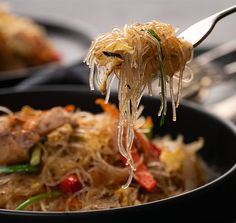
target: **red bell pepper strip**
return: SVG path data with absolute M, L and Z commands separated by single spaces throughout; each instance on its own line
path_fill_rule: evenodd
M 144 160 L 147 161 L 149 156 L 149 152 L 150 153 L 156 157 L 159 157 L 161 153 L 161 149 L 159 148 L 148 140 L 148 139 L 143 133 L 139 132 L 136 129 L 135 131 L 135 136 L 137 140 L 140 144 L 142 149 L 143 149 L 144 155 Z
M 153 176 L 152 175 L 148 170 L 146 166 L 143 162 L 140 162 L 140 158 L 141 159 L 137 149 L 133 146 L 132 147 L 132 152 L 131 150 L 133 160 L 136 165 L 137 163 L 136 170 L 134 173 L 134 179 L 144 188 L 148 191 L 150 192 L 154 191 L 157 185 L 157 183 Z M 123 164 L 126 164 L 126 160 L 121 154 L 121 160 Z
M 154 144 L 150 142 L 150 153 L 156 157 L 158 157 L 159 158 L 161 154 L 161 149 Z
M 150 192 L 154 191 L 157 185 L 157 183 L 156 181 L 148 170 L 145 164 L 141 163 L 137 168 L 134 175 L 134 179 L 144 188 L 148 191 Z
M 119 114 L 119 112 L 116 106 L 112 104 L 108 103 L 105 103 L 105 100 L 101 98 L 97 98 L 99 99 L 96 99 L 95 103 L 101 106 L 104 111 L 105 112 L 109 114 L 118 120 Z
M 75 111 L 75 105 L 71 104 L 67 105 L 63 108 L 66 110 L 66 111 L 70 113 Z
M 71 174 L 73 175 L 70 175 L 61 182 L 60 182 L 59 186 L 60 190 L 64 193 L 73 193 L 81 189 L 82 186 L 78 178 L 75 174 Z
M 138 165 L 134 174 L 134 179 L 144 188 L 148 191 L 151 192 L 155 189 L 157 185 L 156 181 L 152 175 L 148 170 L 144 163 L 140 162 L 140 155 L 138 154 L 138 150 L 136 149 L 134 145 L 133 145 L 131 150 L 132 156 L 134 163 Z M 106 104 L 104 100 L 99 98 L 100 99 L 96 99 L 96 104 L 99 104 L 105 112 L 106 112 L 113 116 L 114 118 L 118 119 L 119 115 L 119 111 L 118 111 L 117 107 L 109 103 Z M 144 151 L 144 154 L 148 155 L 150 151 L 150 143 L 148 139 L 147 139 L 145 135 L 143 135 L 135 130 L 135 134 L 142 147 Z M 127 161 L 121 154 L 121 160 L 124 165 L 125 165 Z M 124 139 L 124 145 L 125 143 L 125 137 Z

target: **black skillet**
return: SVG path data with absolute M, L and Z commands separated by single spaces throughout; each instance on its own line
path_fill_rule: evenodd
M 205 185 L 192 191 L 170 198 L 137 206 L 98 211 L 49 213 L 38 212 L 14 211 L 0 210 L 0 222 L 18 223 L 19 222 L 54 222 L 58 223 L 63 222 L 77 223 L 98 222 L 110 223 L 111 222 L 144 222 L 140 219 L 144 218 L 146 222 L 197 222 L 234 222 L 235 216 L 236 194 L 236 186 L 235 182 L 236 174 L 236 128 L 229 123 L 201 110 L 200 108 L 193 104 L 182 102 L 177 111 L 178 122 L 171 122 L 171 105 L 168 106 L 169 110 L 164 127 L 159 127 L 157 116 L 157 111 L 160 104 L 159 99 L 152 97 L 143 97 L 142 104 L 146 106 L 142 115 L 151 115 L 154 119 L 155 127 L 154 131 L 156 135 L 161 135 L 170 134 L 174 137 L 178 134 L 183 134 L 186 142 L 191 142 L 201 136 L 205 138 L 205 145 L 200 153 L 204 160 L 221 175 L 217 178 Z M 93 103 L 97 97 L 101 97 L 100 93 L 89 91 L 87 87 L 74 86 L 66 87 L 41 87 L 21 92 L 16 92 L 12 90 L 6 90 L 0 94 L 0 104 L 6 106 L 15 111 L 27 104 L 35 108 L 46 109 L 58 105 L 74 104 L 78 105 L 81 109 L 96 112 L 102 111 Z M 112 93 L 111 102 L 117 102 L 117 95 Z

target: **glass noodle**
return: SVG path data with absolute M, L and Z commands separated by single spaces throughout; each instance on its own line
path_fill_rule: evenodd
M 127 159 L 127 163 L 130 167 L 130 176 L 128 181 L 124 186 L 126 189 L 131 181 L 135 167 L 131 154 L 131 149 L 134 137 L 134 130 L 135 124 L 140 114 L 138 111 L 139 105 L 145 89 L 148 88 L 149 95 L 153 94 L 152 86 L 151 84 L 154 79 L 159 78 L 159 83 L 157 87 L 160 91 L 161 105 L 158 114 L 161 118 L 161 124 L 163 124 L 167 109 L 167 85 L 169 85 L 170 90 L 169 94 L 172 101 L 173 121 L 176 121 L 176 109 L 179 105 L 180 95 L 182 84 L 184 70 L 187 62 L 191 60 L 193 48 L 192 45 L 183 39 L 178 39 L 172 26 L 156 21 L 143 24 L 137 23 L 136 24 L 126 25 L 122 28 L 115 28 L 110 32 L 98 36 L 93 42 L 86 58 L 85 61 L 90 67 L 90 74 L 89 83 L 91 90 L 94 90 L 94 79 L 101 90 L 102 94 L 106 94 L 106 102 L 108 102 L 112 82 L 116 76 L 119 81 L 118 94 L 119 106 L 118 143 L 120 153 Z M 173 84 L 173 77 L 178 78 L 178 86 L 177 93 L 174 93 Z M 108 82 L 108 76 L 112 76 L 110 80 Z

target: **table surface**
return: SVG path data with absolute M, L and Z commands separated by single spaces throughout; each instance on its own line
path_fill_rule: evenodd
M 80 0 L 9 0 L 3 2 L 9 2 L 12 6 L 13 10 L 35 15 L 47 17 L 48 16 L 57 16 L 67 18 L 74 22 L 83 22 L 94 28 L 95 34 L 108 31 L 115 26 L 122 26 L 126 23 L 139 22 L 147 22 L 155 19 L 163 22 L 172 24 L 174 27 L 178 27 L 183 30 L 192 24 L 216 12 L 235 4 L 235 0 L 195 0 L 197 1 L 189 0 L 147 0 L 143 1 L 127 0 L 98 0 L 100 1 L 90 0 L 84 1 Z M 236 13 L 235 13 L 219 22 L 213 32 L 202 45 L 210 47 L 214 46 L 236 38 Z

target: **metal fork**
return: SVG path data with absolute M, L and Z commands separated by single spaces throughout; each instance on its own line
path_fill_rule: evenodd
M 236 5 L 233 5 L 233 6 L 216 13 L 198 22 L 191 26 L 180 34 L 179 34 L 178 38 L 183 38 L 189 42 L 193 44 L 194 47 L 198 46 L 211 32 L 218 21 L 227 16 L 235 12 L 236 12 Z
M 202 104 L 206 98 L 204 92 L 207 93 L 210 88 L 216 85 L 220 85 L 227 82 L 235 82 L 236 68 L 236 61 L 234 56 L 236 52 L 236 38 L 230 41 L 209 50 L 201 54 L 193 59 L 189 65 L 194 74 L 194 77 L 192 81 L 187 83 L 183 82 L 182 97 L 190 99 Z M 229 58 L 229 55 L 232 55 L 231 59 L 224 62 L 219 63 L 216 61 L 225 57 Z M 233 89 L 233 86 L 228 90 Z

